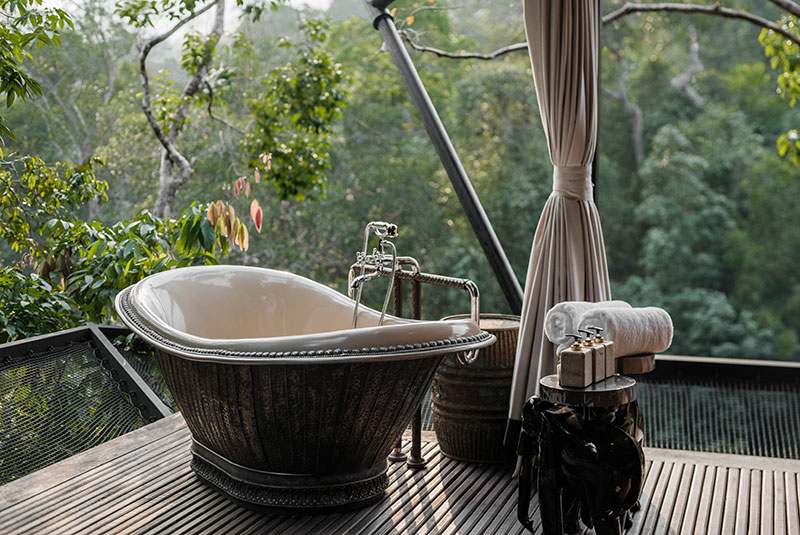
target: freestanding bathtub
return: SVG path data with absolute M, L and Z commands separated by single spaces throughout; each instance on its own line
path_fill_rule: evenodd
M 210 266 L 178 269 L 153 275 L 120 292 L 115 303 L 121 319 L 135 332 L 155 348 L 162 371 L 192 435 L 192 468 L 202 480 L 236 501 L 251 508 L 292 513 L 311 513 L 359 507 L 381 499 L 388 484 L 386 457 L 411 418 L 443 356 L 489 346 L 495 339 L 471 321 L 414 321 L 387 316 L 383 326 L 378 326 L 379 312 L 361 306 L 356 330 L 351 328 L 354 301 L 324 285 L 287 272 L 243 266 Z

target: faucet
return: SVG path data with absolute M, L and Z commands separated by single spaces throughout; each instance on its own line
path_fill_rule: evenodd
M 352 329 L 357 325 L 358 314 L 364 282 L 381 277 L 388 268 L 390 272 L 390 279 L 384 300 L 378 325 L 382 325 L 384 321 L 386 312 L 393 288 L 397 263 L 397 253 L 394 243 L 388 239 L 398 237 L 398 228 L 395 224 L 379 221 L 373 221 L 368 223 L 365 229 L 363 246 L 362 251 L 357 253 L 354 267 L 358 268 L 361 274 L 350 281 L 349 286 L 350 297 L 355 299 Z M 370 237 L 374 234 L 379 238 L 378 248 L 373 248 L 372 254 L 367 254 Z M 375 269 L 369 273 L 365 272 L 368 265 Z

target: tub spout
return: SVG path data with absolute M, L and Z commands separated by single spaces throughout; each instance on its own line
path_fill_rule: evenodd
M 352 268 L 358 268 L 361 274 L 352 279 L 354 271 L 351 267 L 351 279 L 349 283 L 349 297 L 356 299 L 353 314 L 352 329 L 357 327 L 358 314 L 364 282 L 381 277 L 387 265 L 390 272 L 390 280 L 385 296 L 378 325 L 382 326 L 394 284 L 394 274 L 397 267 L 397 254 L 395 246 L 388 238 L 395 238 L 398 234 L 397 225 L 380 221 L 372 221 L 366 226 L 362 251 L 358 253 L 356 263 Z M 373 233 L 379 238 L 378 248 L 373 249 L 371 256 L 367 254 L 369 239 Z M 374 267 L 375 271 L 367 272 L 367 266 Z

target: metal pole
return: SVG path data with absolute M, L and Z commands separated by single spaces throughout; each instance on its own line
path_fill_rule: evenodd
M 512 312 L 520 315 L 523 292 L 500 243 L 461 163 L 443 125 L 405 48 L 393 22 L 393 18 L 386 8 L 392 0 L 364 0 L 369 14 L 373 21 L 373 26 L 380 31 L 395 63 L 420 114 L 421 118 L 462 205 L 481 246 L 499 283 Z

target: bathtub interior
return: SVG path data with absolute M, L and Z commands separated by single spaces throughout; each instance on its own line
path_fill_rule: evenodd
M 378 327 L 379 312 L 364 306 L 359 307 L 358 329 L 351 329 L 354 301 L 333 289 L 306 278 L 283 271 L 243 266 L 204 266 L 179 269 L 153 275 L 139 282 L 131 289 L 130 304 L 141 320 L 164 337 L 190 346 L 205 347 L 224 342 L 239 341 L 240 349 L 267 349 L 288 350 L 386 346 L 477 335 L 481 329 L 471 320 L 444 322 L 428 322 L 403 319 L 387 315 L 383 326 Z

